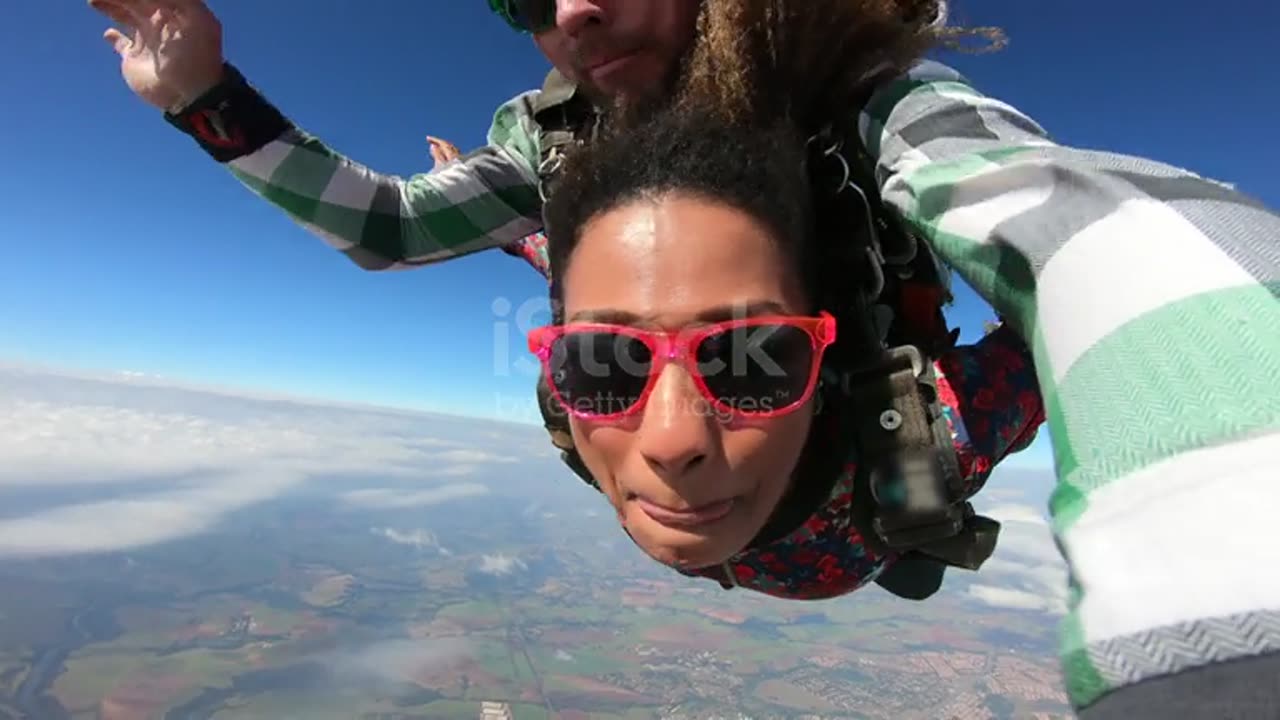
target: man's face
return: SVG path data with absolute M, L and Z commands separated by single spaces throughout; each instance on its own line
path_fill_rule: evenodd
M 557 0 L 556 25 L 553 29 L 534 35 L 536 44 L 559 71 L 591 95 L 635 97 L 662 91 L 680 59 L 693 40 L 700 0 Z

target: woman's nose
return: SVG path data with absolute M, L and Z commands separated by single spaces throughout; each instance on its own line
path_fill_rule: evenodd
M 666 480 L 674 480 L 693 471 L 708 458 L 716 446 L 716 418 L 713 409 L 684 369 L 673 364 L 666 367 L 657 381 L 646 403 L 639 431 L 638 449 L 653 470 Z

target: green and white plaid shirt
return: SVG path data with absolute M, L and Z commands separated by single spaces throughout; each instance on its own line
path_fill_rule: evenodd
M 1063 659 L 1068 690 L 1076 707 L 1085 707 L 1114 688 L 1216 662 L 1280 651 L 1280 543 L 1274 532 L 1280 499 L 1280 216 L 1224 185 L 1171 166 L 1116 154 L 1061 147 L 1033 120 L 1007 104 L 980 94 L 947 66 L 924 62 L 876 93 L 860 117 L 860 134 L 873 159 L 884 199 L 983 297 L 1031 342 L 1046 405 L 1059 482 L 1051 503 L 1054 531 L 1071 569 L 1071 603 L 1063 629 Z M 439 172 L 404 179 L 373 173 L 296 129 L 229 166 L 238 179 L 365 268 L 380 270 L 426 264 L 516 241 L 542 227 L 536 175 L 540 147 L 527 92 L 498 109 L 485 147 Z

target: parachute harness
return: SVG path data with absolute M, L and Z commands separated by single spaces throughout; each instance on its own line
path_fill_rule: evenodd
M 945 273 L 926 244 L 901 228 L 891 228 L 888 213 L 877 207 L 855 177 L 842 139 L 830 125 L 808 139 L 813 188 L 826 191 L 814 200 L 819 211 L 848 231 L 829 235 L 842 241 L 820 249 L 828 255 L 819 265 L 828 272 L 822 283 L 826 305 L 835 314 L 848 342 L 829 356 L 824 389 L 837 395 L 849 414 L 858 448 L 858 470 L 855 482 L 854 522 L 871 548 L 881 553 L 918 551 L 950 565 L 976 570 L 994 551 L 999 524 L 978 516 L 964 496 L 964 484 L 949 425 L 941 406 L 932 356 L 955 340 L 955 332 L 941 342 L 934 332 L 900 312 L 896 318 L 891 297 L 884 297 L 891 284 L 900 301 L 917 275 L 936 273 L 938 278 L 924 278 L 924 285 L 944 284 Z

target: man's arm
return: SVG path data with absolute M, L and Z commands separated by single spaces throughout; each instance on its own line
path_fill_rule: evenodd
M 400 269 L 431 263 L 514 242 L 541 229 L 541 206 L 535 169 L 540 147 L 529 104 L 534 93 L 520 95 L 498 108 L 488 136 L 489 144 L 437 172 L 403 178 L 379 173 L 350 160 L 291 123 L 229 65 L 223 82 L 175 114 L 165 114 L 172 124 L 187 133 L 249 189 L 286 212 L 294 220 L 368 270 Z
M 1031 344 L 1046 405 L 1059 483 L 1051 502 L 1055 533 L 1071 568 L 1071 602 L 1064 628 L 1063 660 L 1068 691 L 1082 718 L 1123 704 L 1161 678 L 1191 687 L 1200 669 L 1217 662 L 1235 669 L 1280 650 L 1280 574 L 1258 569 L 1280 567 L 1280 546 L 1272 535 L 1280 496 L 1275 467 L 1280 454 L 1280 300 L 1280 217 L 1240 192 L 1175 167 L 1117 154 L 1073 149 L 1054 144 L 1038 124 L 1003 102 L 982 96 L 947 67 L 927 61 L 876 93 L 859 119 L 860 135 L 875 164 L 884 199 Z M 1160 717 L 1197 716 L 1180 692 L 1179 709 L 1153 708 Z M 1228 685 L 1217 683 L 1198 701 L 1221 708 Z M 1269 699 L 1252 701 L 1273 716 L 1280 708 L 1273 683 Z

